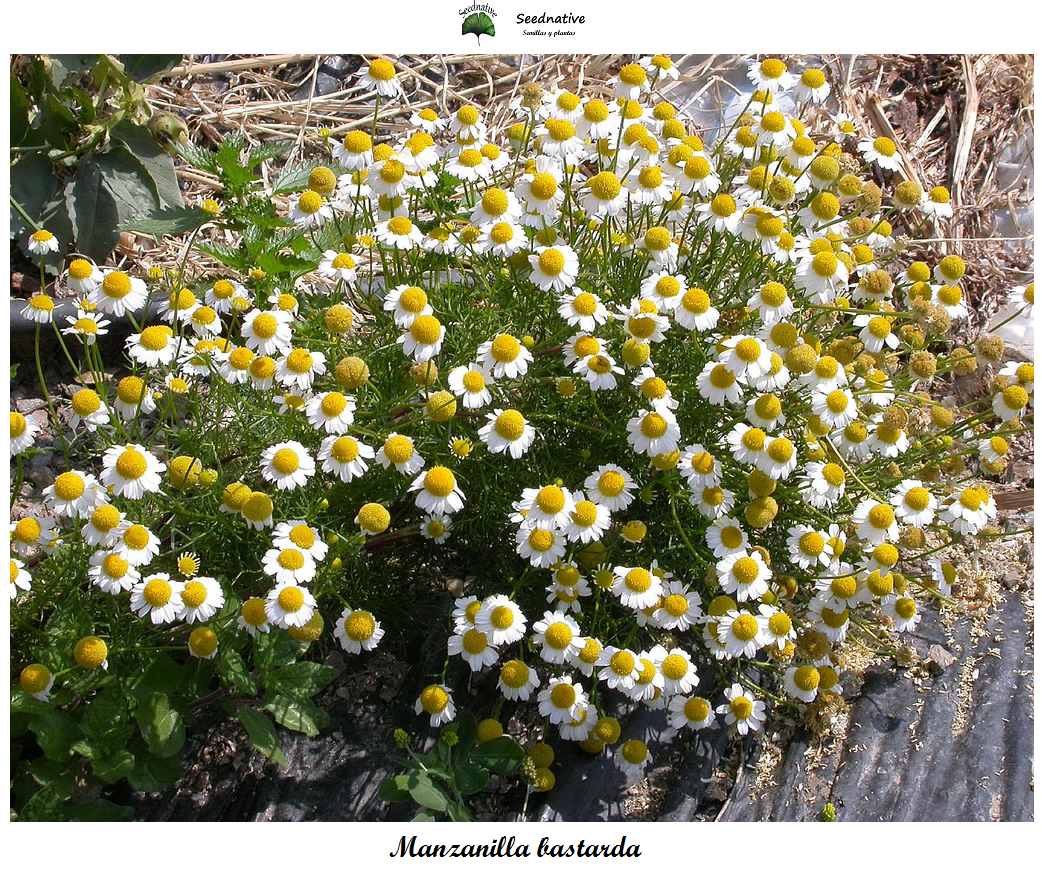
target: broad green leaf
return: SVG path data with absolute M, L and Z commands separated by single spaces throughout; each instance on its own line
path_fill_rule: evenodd
M 477 732 L 477 720 L 470 711 L 465 711 L 456 718 L 455 725 L 458 739 L 457 744 L 452 748 L 453 757 L 458 760 L 465 760 L 469 755 L 476 742 Z
M 81 728 L 88 742 L 104 755 L 112 754 L 124 747 L 133 731 L 126 700 L 121 690 L 112 687 L 102 690 L 87 703 L 81 722 Z
M 86 72 L 91 70 L 98 61 L 98 54 L 56 54 L 49 56 L 52 62 L 56 61 L 68 72 L 77 74 Z M 56 78 L 55 83 L 61 85 Z
M 153 210 L 145 214 L 127 219 L 120 223 L 120 229 L 147 235 L 172 235 L 194 230 L 213 217 L 201 209 L 192 207 L 182 208 L 168 207 Z
M 63 763 L 43 757 L 39 757 L 29 764 L 27 770 L 33 781 L 40 786 L 53 786 L 60 798 L 65 799 L 72 796 L 76 788 L 76 776 L 69 766 Z
M 170 70 L 181 62 L 183 56 L 171 54 L 156 54 L 122 55 L 116 56 L 123 65 L 127 76 L 131 79 L 141 83 Z
M 412 821 L 424 823 L 435 822 L 437 819 L 429 813 L 420 810 L 413 818 Z
M 30 718 L 29 728 L 36 736 L 37 742 L 47 757 L 58 762 L 66 761 L 70 756 L 72 744 L 79 739 L 81 734 L 78 724 L 66 713 L 55 709 Z
M 267 634 L 257 634 L 254 640 L 253 660 L 255 668 L 263 674 L 294 661 L 300 652 L 300 645 L 285 631 L 273 631 Z
M 10 79 L 10 141 L 12 147 L 25 146 L 33 146 L 37 140 L 30 141 L 31 134 L 29 126 L 29 101 L 24 89 L 18 79 L 12 75 Z
M 127 776 L 134 770 L 136 762 L 134 755 L 124 749 L 103 757 L 94 757 L 91 761 L 91 767 L 95 776 L 105 783 L 114 783 Z
M 471 754 L 471 761 L 501 775 L 508 775 L 514 772 L 520 765 L 524 758 L 524 751 L 516 741 L 508 736 L 500 736 L 475 748 Z
M 258 177 L 243 166 L 240 160 L 240 150 L 230 143 L 228 138 L 218 149 L 216 156 L 216 162 L 221 171 L 220 175 L 223 180 L 234 188 L 241 188 L 255 181 Z
M 446 813 L 448 820 L 456 822 L 461 821 L 465 822 L 473 819 L 462 802 L 450 802 L 446 809 Z
M 111 137 L 125 145 L 149 175 L 159 197 L 160 207 L 170 207 L 179 208 L 184 205 L 172 158 L 158 143 L 150 131 L 146 127 L 136 125 L 124 120 L 111 131 Z
M 378 789 L 378 798 L 385 802 L 403 802 L 409 800 L 411 795 L 408 788 L 409 775 L 398 775 L 396 776 L 390 776 L 382 780 Z
M 98 263 L 104 263 L 117 242 L 119 235 L 117 228 L 119 221 L 117 204 L 108 190 L 102 187 L 101 169 L 92 157 L 87 157 L 79 165 L 75 178 L 66 186 L 65 193 L 66 204 L 76 240 L 76 247 L 79 252 L 92 258 Z
M 153 180 L 139 159 L 126 146 L 118 145 L 95 158 L 101 172 L 103 185 L 115 199 L 120 220 L 138 216 L 144 212 L 159 208 L 159 195 Z
M 422 807 L 438 812 L 445 812 L 449 802 L 447 795 L 423 772 L 412 772 L 408 778 L 408 790 L 414 801 Z
M 257 682 L 250 672 L 240 654 L 232 649 L 224 649 L 221 654 L 217 663 L 217 669 L 223 683 L 235 689 L 238 693 L 251 696 L 257 693 Z
M 265 756 L 275 761 L 283 768 L 288 767 L 288 762 L 281 747 L 275 727 L 270 718 L 259 711 L 249 707 L 244 706 L 237 709 L 236 716 L 245 728 L 252 744 Z
M 132 685 L 131 694 L 140 701 L 144 699 L 153 692 L 174 694 L 184 681 L 184 669 L 169 656 L 164 653 L 152 653 L 151 662 L 144 672 Z
M 160 757 L 173 757 L 184 744 L 186 732 L 180 712 L 172 706 L 169 697 L 164 694 L 156 692 L 146 697 L 134 714 L 139 725 L 141 733 L 147 742 L 152 753 Z
M 42 788 L 37 792 L 26 802 L 19 815 L 19 820 L 28 821 L 62 821 L 62 800 L 53 786 L 48 785 Z
M 144 750 L 135 755 L 136 763 L 132 772 L 127 775 L 128 782 L 133 789 L 151 793 L 159 792 L 175 785 L 182 776 L 182 767 L 175 757 L 161 758 Z
M 488 782 L 490 777 L 488 771 L 475 763 L 463 762 L 456 767 L 455 776 L 455 784 L 461 795 L 470 795 L 484 788 Z
M 79 125 L 73 113 L 60 100 L 56 94 L 49 93 L 40 100 L 37 116 L 33 119 L 33 127 L 51 146 L 60 150 L 64 150 L 74 147 L 74 137 L 79 131 Z
M 297 662 L 272 671 L 268 676 L 266 686 L 271 693 L 306 699 L 316 694 L 334 679 L 335 671 L 331 668 L 315 662 Z
M 97 799 L 89 802 L 74 805 L 66 809 L 66 818 L 71 821 L 109 822 L 116 821 L 133 821 L 134 811 L 132 807 L 121 806 L 104 799 Z
M 32 714 L 43 714 L 50 710 L 50 705 L 31 696 L 19 688 L 11 692 L 11 711 L 16 712 Z
M 275 696 L 266 702 L 265 706 L 267 710 L 271 711 L 277 722 L 286 728 L 303 733 L 310 737 L 316 737 L 322 729 L 329 725 L 329 716 L 310 701 L 292 698 L 285 696 Z
M 10 168 L 10 195 L 34 221 L 39 222 L 44 206 L 60 192 L 60 183 L 53 173 L 53 166 L 48 158 L 42 153 L 29 153 L 21 156 Z M 10 213 L 11 236 L 22 239 L 29 234 L 32 229 L 12 207 Z

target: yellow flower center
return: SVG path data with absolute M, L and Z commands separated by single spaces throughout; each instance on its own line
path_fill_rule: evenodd
M 760 67 L 760 73 L 766 79 L 771 80 L 775 80 L 781 77 L 787 70 L 785 63 L 778 59 L 774 58 L 769 58 L 762 61 Z
M 400 161 L 393 159 L 388 159 L 384 161 L 379 173 L 381 179 L 388 184 L 396 184 L 401 181 L 405 174 L 405 167 Z
M 617 197 L 621 191 L 621 184 L 615 174 L 606 170 L 590 178 L 587 184 L 591 192 L 596 199 L 600 201 L 610 201 Z
M 896 152 L 896 146 L 894 142 L 888 138 L 884 137 L 878 137 L 873 142 L 873 149 L 879 154 L 886 157 L 892 157 Z
M 99 667 L 106 661 L 108 649 L 106 644 L 102 639 L 95 636 L 89 636 L 81 639 L 76 643 L 73 653 L 74 659 L 77 665 L 85 669 L 94 669 Z
M 537 200 L 544 201 L 551 199 L 558 190 L 558 184 L 555 178 L 549 173 L 536 173 L 533 178 L 530 184 L 530 192 Z
M 438 341 L 441 335 L 442 328 L 440 323 L 436 318 L 431 315 L 424 315 L 416 318 L 412 323 L 410 327 L 410 333 L 415 340 L 422 345 L 433 345 Z
M 665 597 L 662 603 L 662 607 L 670 617 L 677 618 L 685 614 L 689 609 L 689 604 L 687 598 L 682 594 L 670 594 Z
M 291 613 L 299 611 L 304 605 L 304 598 L 303 593 L 299 587 L 289 586 L 282 589 L 277 597 L 277 601 L 281 609 L 285 612 Z
M 791 630 L 792 626 L 790 617 L 786 614 L 781 612 L 777 612 L 770 616 L 768 623 L 768 628 L 771 633 L 778 637 L 784 637 L 788 635 Z
M 689 667 L 688 661 L 682 656 L 678 654 L 670 654 L 663 661 L 661 667 L 663 675 L 670 680 L 678 680 L 682 678 L 687 674 Z
M 71 472 L 67 472 L 58 476 L 54 483 L 54 492 L 56 496 L 64 501 L 74 501 L 84 494 L 85 488 L 85 484 L 82 478 L 76 474 Z
M 145 585 L 143 591 L 143 598 L 150 607 L 155 608 L 164 606 L 170 601 L 173 590 L 169 582 L 163 579 L 154 578 L 148 581 Z
M 510 363 L 520 356 L 520 343 L 514 336 L 507 334 L 500 334 L 494 340 L 491 346 L 490 351 L 491 356 L 498 362 L 503 363 Z M 548 250 L 548 252 L 554 252 L 558 255 L 561 255 L 554 250 Z M 543 263 L 541 257 L 540 266 L 542 267 Z
M 552 532 L 542 529 L 536 529 L 531 532 L 528 539 L 530 547 L 535 551 L 539 553 L 544 553 L 548 551 L 552 548 L 554 541 L 554 536 Z
M 106 296 L 113 299 L 121 299 L 130 293 L 132 287 L 130 277 L 122 271 L 113 271 L 106 275 L 103 281 L 102 289 Z
M 119 555 L 115 554 L 108 554 L 104 559 L 102 563 L 102 570 L 109 578 L 119 579 L 124 577 L 129 569 L 129 563 Z
M 298 348 L 291 351 L 286 360 L 286 366 L 292 373 L 306 373 L 312 370 L 314 366 L 314 361 L 309 350 L 302 348 Z
M 424 489 L 431 495 L 437 498 L 447 497 L 455 489 L 456 483 L 454 475 L 450 469 L 440 466 L 435 466 L 428 471 L 423 482 Z
M 734 214 L 737 208 L 735 201 L 729 194 L 721 194 L 714 198 L 711 203 L 711 210 L 716 217 L 727 218 Z
M 890 506 L 882 504 L 877 504 L 869 512 L 868 517 L 869 523 L 875 528 L 879 530 L 887 529 L 892 525 L 894 518 L 894 513 Z
M 627 589 L 634 593 L 641 594 L 646 592 L 651 588 L 652 580 L 652 576 L 649 571 L 639 567 L 628 570 L 624 580 Z
M 538 264 L 541 272 L 545 275 L 551 277 L 555 277 L 561 274 L 565 266 L 565 256 L 558 250 L 550 247 L 539 254 Z
M 369 76 L 374 80 L 387 81 L 394 79 L 395 75 L 395 69 L 393 63 L 387 59 L 383 58 L 377 58 L 369 65 L 368 72 Z
M 555 686 L 550 695 L 550 699 L 553 705 L 559 709 L 567 709 L 575 704 L 577 696 L 575 689 L 570 683 L 560 683 Z
M 757 634 L 759 629 L 757 620 L 752 614 L 745 613 L 735 618 L 732 624 L 732 632 L 736 638 L 743 642 L 747 642 L 753 639 Z
M 325 201 L 323 197 L 314 191 L 306 190 L 301 195 L 298 201 L 298 207 L 301 212 L 310 215 L 316 213 L 321 207 Z
M 535 499 L 536 506 L 545 513 L 550 514 L 555 514 L 560 512 L 563 508 L 565 504 L 565 499 L 562 490 L 557 485 L 549 485 L 542 488 L 537 495 Z
M 559 650 L 565 649 L 572 643 L 573 637 L 573 632 L 567 623 L 559 621 L 549 625 L 545 633 L 545 641 L 547 645 L 554 649 Z

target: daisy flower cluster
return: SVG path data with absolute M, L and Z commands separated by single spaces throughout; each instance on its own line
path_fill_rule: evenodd
M 300 656 L 326 629 L 350 656 L 423 632 L 444 631 L 444 671 L 415 700 L 415 712 L 436 727 L 456 718 L 455 680 L 488 681 L 498 694 L 495 717 L 527 703 L 545 720 L 544 740 L 572 741 L 638 772 L 653 759 L 644 741 L 623 741 L 610 703 L 665 710 L 675 728 L 759 732 L 773 708 L 842 705 L 848 642 L 890 651 L 960 585 L 946 549 L 992 531 L 997 506 L 987 480 L 1006 472 L 1033 417 L 1033 363 L 1011 361 L 994 331 L 964 341 L 972 276 L 959 254 L 933 254 L 910 238 L 924 220 L 943 226 L 951 212 L 945 188 L 920 189 L 895 144 L 832 112 L 826 75 L 770 57 L 748 63 L 752 94 L 733 124 L 710 142 L 659 90 L 678 75 L 668 55 L 624 64 L 606 88 L 585 95 L 529 84 L 499 130 L 489 109 L 461 103 L 446 116 L 427 108 L 385 139 L 361 128 L 323 136 L 323 154 L 284 187 L 227 205 L 209 222 L 241 246 L 208 248 L 226 267 L 198 280 L 161 268 L 145 280 L 74 257 L 56 286 L 82 302 L 62 337 L 94 369 L 108 318 L 159 303 L 162 319 L 126 339 L 127 368 L 110 385 L 84 385 L 55 407 L 59 433 L 85 454 L 94 472 L 70 469 L 40 492 L 55 517 L 12 524 L 12 598 L 32 605 L 54 551 L 76 550 L 89 593 L 129 597 L 124 613 L 173 646 L 178 623 L 213 626 L 191 653 L 210 658 L 289 634 Z M 379 58 L 359 75 L 360 85 L 391 105 L 403 97 L 393 60 Z M 11 411 L 12 459 L 31 455 L 40 424 Z M 961 405 L 948 382 L 976 373 L 987 395 Z M 454 602 L 439 596 L 448 576 L 479 576 Z M 48 296 L 36 296 L 24 310 L 35 323 L 53 324 Z M 1033 314 L 1033 282 L 1009 294 L 1018 311 Z M 230 664 L 219 672 L 231 691 L 239 690 Z M 26 683 L 46 695 L 40 672 Z M 246 224 L 261 204 L 266 223 Z

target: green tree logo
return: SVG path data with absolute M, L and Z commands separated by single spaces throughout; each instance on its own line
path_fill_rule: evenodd
M 495 28 L 494 23 L 490 17 L 484 12 L 475 12 L 465 18 L 462 25 L 462 34 L 474 34 L 477 38 L 479 46 L 480 44 L 480 35 L 495 36 Z

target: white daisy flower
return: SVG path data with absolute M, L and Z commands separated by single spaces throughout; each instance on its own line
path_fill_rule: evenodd
M 627 422 L 627 441 L 638 454 L 645 454 L 651 457 L 672 452 L 677 449 L 681 434 L 679 426 L 674 415 L 668 411 L 640 410 L 636 416 Z
M 305 412 L 311 425 L 317 429 L 333 435 L 343 434 L 347 432 L 354 417 L 356 402 L 354 397 L 346 396 L 337 392 L 330 392 L 323 395 L 316 395 L 309 400 L 305 408 Z
M 217 580 L 209 577 L 195 576 L 184 582 L 181 587 L 182 610 L 180 616 L 188 624 L 207 621 L 220 611 L 225 602 L 224 592 Z
M 376 620 L 372 613 L 365 610 L 353 610 L 349 608 L 345 608 L 336 623 L 333 636 L 339 640 L 344 651 L 353 654 L 359 654 L 363 651 L 370 651 L 376 648 L 384 633 L 380 622 Z
M 159 540 L 148 528 L 141 524 L 128 521 L 123 521 L 114 531 L 111 543 L 112 551 L 127 561 L 130 565 L 135 567 L 147 565 L 159 553 Z
M 300 443 L 290 440 L 264 448 L 261 454 L 260 463 L 262 476 L 282 490 L 290 490 L 304 486 L 310 477 L 315 474 L 315 461 Z
M 369 469 L 369 463 L 376 455 L 372 447 L 349 435 L 333 435 L 325 438 L 320 446 L 317 457 L 324 472 L 332 474 L 345 484 L 362 475 Z
M 406 356 L 410 356 L 417 362 L 427 362 L 440 353 L 445 334 L 444 327 L 432 314 L 417 316 L 410 324 L 406 331 L 398 337 L 397 343 L 402 346 Z
M 535 438 L 535 430 L 518 410 L 510 409 L 498 409 L 486 415 L 488 423 L 478 430 L 479 437 L 488 447 L 490 452 L 495 453 L 507 452 L 512 458 L 518 459 L 527 452 Z
M 734 725 L 739 733 L 744 736 L 751 731 L 760 731 L 766 719 L 766 706 L 764 702 L 757 699 L 739 683 L 734 683 L 724 693 L 726 703 L 717 707 L 716 712 L 724 716 L 725 723 L 729 726 Z
M 612 512 L 623 510 L 634 500 L 633 490 L 638 486 L 629 473 L 617 465 L 609 463 L 600 465 L 584 482 L 586 493 L 590 500 L 607 508 Z
M 540 686 L 540 679 L 535 669 L 516 659 L 504 663 L 501 668 L 498 683 L 498 687 L 505 699 L 512 700 L 528 701 L 532 693 Z
M 456 709 L 452 699 L 451 690 L 446 686 L 439 684 L 433 684 L 424 688 L 415 704 L 415 713 L 429 715 L 431 727 L 437 727 L 455 720 Z
M 488 387 L 490 380 L 488 372 L 481 363 L 472 362 L 466 365 L 454 368 L 449 374 L 448 379 L 449 388 L 456 397 L 461 398 L 464 409 L 479 409 L 492 401 L 492 394 Z
M 166 467 L 150 452 L 137 444 L 130 443 L 123 446 L 110 447 L 103 455 L 103 469 L 100 476 L 101 483 L 112 490 L 113 494 L 134 500 L 142 498 L 146 492 L 158 492 L 161 481 L 160 474 L 166 471 Z
M 494 378 L 518 378 L 526 374 L 534 358 L 529 350 L 513 335 L 502 333 L 491 340 L 485 341 L 477 348 L 477 358 L 483 365 L 485 370 L 491 373 Z
M 564 292 L 574 284 L 579 271 L 579 257 L 571 247 L 563 243 L 559 243 L 552 246 L 542 246 L 537 248 L 535 254 L 529 256 L 529 261 L 532 267 L 531 280 L 542 291 Z
M 28 238 L 27 247 L 28 251 L 37 255 L 44 255 L 60 251 L 60 244 L 56 236 L 49 231 L 44 229 L 40 229 L 33 232 Z
M 243 317 L 241 330 L 246 339 L 244 346 L 262 356 L 285 353 L 291 350 L 292 329 L 290 325 L 293 317 L 286 312 L 278 310 L 264 311 L 254 308 Z
M 317 603 L 313 595 L 305 588 L 293 585 L 276 586 L 266 595 L 265 612 L 269 623 L 282 628 L 301 627 L 307 624 L 313 616 Z
M 563 664 L 571 657 L 578 654 L 584 648 L 578 625 L 572 617 L 564 613 L 545 611 L 542 618 L 533 624 L 533 641 L 540 649 L 540 655 L 543 660 L 551 664 Z
M 538 568 L 552 568 L 563 557 L 566 547 L 566 537 L 565 533 L 549 528 L 534 527 L 529 525 L 522 525 L 515 533 L 516 550 L 519 555 L 529 560 L 532 565 Z
M 573 683 L 571 675 L 565 675 L 550 680 L 544 689 L 540 690 L 537 696 L 540 715 L 548 718 L 551 723 L 561 725 L 571 723 L 588 704 L 586 693 L 581 684 Z
M 491 667 L 498 659 L 498 650 L 490 644 L 485 632 L 477 627 L 471 627 L 460 633 L 450 634 L 447 640 L 447 652 L 449 656 L 460 655 L 469 666 L 472 672 L 477 672 L 487 667 Z
M 143 618 L 148 617 L 154 625 L 170 623 L 181 617 L 183 607 L 181 594 L 183 586 L 181 582 L 170 580 L 170 575 L 166 573 L 158 573 L 144 578 L 132 589 L 130 599 L 132 611 Z
M 85 518 L 99 506 L 107 502 L 107 495 L 93 475 L 77 470 L 71 470 L 58 475 L 53 483 L 43 490 L 45 503 L 59 516 Z
M 485 599 L 475 618 L 475 628 L 487 635 L 490 645 L 497 647 L 515 642 L 524 637 L 527 621 L 520 607 L 505 595 L 497 594 Z
M 874 163 L 884 170 L 894 172 L 901 172 L 903 167 L 902 159 L 896 145 L 890 138 L 880 136 L 874 139 L 865 138 L 858 142 L 858 148 L 861 152 L 866 163 Z
M 454 513 L 462 509 L 465 495 L 459 487 L 454 474 L 450 469 L 442 466 L 435 466 L 417 476 L 408 489 L 417 493 L 417 506 L 428 513 L 437 515 Z
M 148 298 L 147 286 L 144 280 L 129 277 L 124 271 L 114 270 L 105 274 L 91 296 L 91 300 L 101 313 L 119 317 L 123 316 L 128 312 L 137 312 L 144 307 Z
M 674 729 L 689 728 L 696 730 L 701 730 L 711 725 L 715 719 L 715 714 L 709 702 L 703 697 L 689 697 L 682 695 L 676 695 L 669 701 L 670 722 Z
M 376 453 L 376 459 L 379 464 L 386 468 L 394 467 L 400 474 L 411 475 L 419 473 L 425 464 L 424 458 L 416 451 L 414 441 L 410 436 L 399 434 L 391 434 Z
M 276 586 L 304 584 L 310 582 L 316 574 L 316 567 L 313 558 L 306 552 L 291 545 L 286 544 L 269 549 L 262 558 L 262 567 L 265 574 L 272 576 Z

